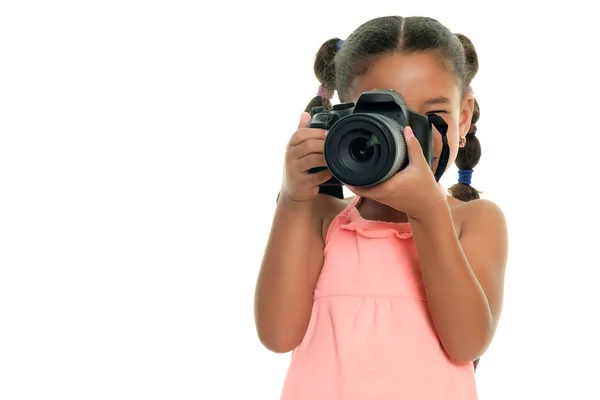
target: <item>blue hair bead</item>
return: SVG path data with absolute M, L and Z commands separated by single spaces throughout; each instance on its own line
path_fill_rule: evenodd
M 458 173 L 459 177 L 458 182 L 466 185 L 470 185 L 473 171 L 473 169 L 459 169 Z

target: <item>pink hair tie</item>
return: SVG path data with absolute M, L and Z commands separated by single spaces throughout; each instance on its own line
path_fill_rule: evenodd
M 473 90 L 471 86 L 467 86 L 465 89 L 465 93 L 473 94 Z
M 328 99 L 332 99 L 333 97 L 334 91 L 326 88 L 322 85 L 320 85 L 318 89 L 317 96 Z

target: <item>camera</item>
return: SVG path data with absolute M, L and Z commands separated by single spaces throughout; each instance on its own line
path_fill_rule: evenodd
M 407 167 L 409 160 L 403 131 L 406 126 L 411 127 L 422 148 L 430 169 L 433 161 L 433 125 L 442 134 L 444 146 L 436 174 L 436 181 L 445 170 L 448 156 L 448 149 L 446 137 L 447 126 L 444 120 L 436 114 L 424 115 L 410 110 L 400 94 L 392 90 L 373 90 L 362 93 L 355 104 L 350 102 L 334 105 L 331 111 L 327 111 L 322 107 L 315 107 L 310 110 L 311 121 L 308 127 L 324 129 L 328 131 L 325 141 L 324 154 L 327 167 L 332 174 L 332 178 L 320 186 L 340 186 L 344 184 L 355 186 L 371 186 L 381 183 Z M 310 169 L 308 173 L 314 173 L 326 168 L 321 167 Z

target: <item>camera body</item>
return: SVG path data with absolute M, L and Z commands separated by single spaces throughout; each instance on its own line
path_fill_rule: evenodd
M 374 90 L 362 93 L 355 104 L 350 102 L 334 105 L 331 111 L 325 111 L 323 107 L 314 107 L 310 112 L 312 118 L 308 127 L 328 130 L 325 142 L 324 153 L 327 166 L 333 177 L 320 186 L 339 186 L 345 184 L 355 186 L 373 186 L 386 180 L 405 168 L 409 162 L 406 143 L 402 132 L 407 125 L 411 127 L 422 148 L 426 160 L 431 168 L 433 160 L 433 132 L 431 119 L 427 116 L 410 110 L 400 94 L 392 90 Z M 312 168 L 308 173 L 315 173 L 325 168 Z

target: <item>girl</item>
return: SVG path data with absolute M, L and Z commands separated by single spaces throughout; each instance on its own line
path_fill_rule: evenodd
M 480 113 L 469 85 L 479 66 L 474 46 L 464 35 L 454 34 L 434 19 L 422 17 L 383 17 L 363 24 L 343 42 L 335 38 L 324 43 L 317 54 L 314 70 L 321 84 L 318 95 L 306 108 L 322 105 L 329 109 L 332 92 L 337 90 L 341 102 L 355 102 L 362 92 L 377 89 L 393 89 L 404 97 L 409 108 L 423 114 L 437 113 L 448 123 L 449 161 L 459 166 L 459 183 L 450 189 L 451 197 L 446 196 L 434 178 L 438 159 L 430 169 L 410 128 L 405 129 L 410 165 L 388 180 L 370 188 L 349 188 L 356 196 L 344 200 L 338 193 L 319 193 L 319 185 L 332 177 L 327 170 L 308 175 L 307 170 L 325 165 L 323 153 L 325 130 L 307 128 L 311 116 L 304 112 L 287 148 L 283 183 L 256 288 L 255 311 L 258 336 L 266 348 L 279 353 L 294 351 L 282 392 L 282 400 L 324 400 L 383 399 L 448 400 L 477 398 L 473 366 L 492 341 L 502 308 L 503 284 L 507 252 L 507 230 L 503 212 L 492 202 L 479 199 L 478 192 L 470 186 L 470 176 L 481 155 L 475 125 Z M 439 156 L 443 144 L 437 130 L 434 153 Z

